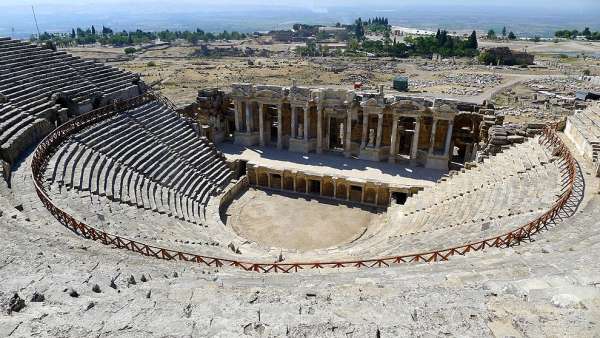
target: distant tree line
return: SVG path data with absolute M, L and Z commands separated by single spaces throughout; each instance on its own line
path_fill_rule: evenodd
M 573 30 L 560 30 L 555 32 L 555 37 L 559 38 L 574 39 L 579 36 L 583 36 L 584 37 L 588 40 L 600 40 L 600 32 L 598 31 L 592 32 L 589 27 L 586 27 L 583 31 Z
M 472 57 L 478 55 L 478 44 L 476 32 L 474 30 L 468 38 L 464 38 L 450 35 L 446 30 L 438 30 L 435 36 L 427 36 L 407 37 L 404 42 L 398 42 L 384 35 L 384 40 L 359 40 L 356 36 L 350 39 L 347 47 L 344 52 L 344 56 L 360 56 L 368 54 L 379 56 L 401 57 L 418 56 L 430 57 L 434 54 L 438 54 L 444 57 L 450 57 L 454 56 L 463 57 Z M 328 50 L 326 46 L 320 47 L 315 41 L 308 41 L 306 47 L 297 47 L 296 54 L 303 56 L 336 56 L 341 54 L 342 52 L 338 50 Z
M 354 35 L 359 41 L 364 40 L 365 36 L 365 32 L 369 31 L 377 33 L 384 33 L 384 35 L 389 35 L 391 28 L 389 24 L 388 18 L 382 17 L 369 18 L 368 20 L 364 21 L 360 17 L 355 20 L 354 24 L 347 26 L 348 30 L 354 33 Z
M 501 37 L 502 39 L 515 40 L 517 39 L 517 36 L 512 31 L 508 32 L 506 27 L 504 26 L 502 29 L 501 33 Z M 487 39 L 491 40 L 495 40 L 500 38 L 497 34 L 494 29 L 489 29 L 486 35 Z
M 472 57 L 478 55 L 478 43 L 476 31 L 473 31 L 467 39 L 457 36 L 452 36 L 445 30 L 438 30 L 435 36 L 428 36 L 408 37 L 404 40 L 411 46 L 411 55 L 428 56 L 434 54 L 438 54 L 444 57 L 450 57 L 454 56 L 463 57 Z
M 101 31 L 97 31 L 95 27 L 93 26 L 86 29 L 78 28 L 73 28 L 70 33 L 52 33 L 44 32 L 37 37 L 32 35 L 31 40 L 38 40 L 44 42 L 51 42 L 57 46 L 62 47 L 93 44 L 99 43 L 103 45 L 109 45 L 117 47 L 128 46 L 146 43 L 153 41 L 159 38 L 163 41 L 170 42 L 178 39 L 182 39 L 190 43 L 195 44 L 201 41 L 207 42 L 217 40 L 237 40 L 246 38 L 246 34 L 237 32 L 231 32 L 225 31 L 218 33 L 205 32 L 199 28 L 194 31 L 175 31 L 165 30 L 157 32 L 143 31 L 142 30 L 114 32 L 111 28 L 103 26 Z

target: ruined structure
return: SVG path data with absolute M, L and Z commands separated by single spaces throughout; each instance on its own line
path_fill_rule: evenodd
M 575 144 L 577 151 L 588 159 L 595 163 L 596 167 L 599 168 L 600 160 L 600 104 L 594 104 L 583 110 L 576 111 L 574 115 L 568 117 L 566 122 L 565 133 L 574 144 Z M 595 174 L 600 175 L 600 169 L 597 169 Z
M 480 58 L 485 64 L 502 65 L 506 65 L 510 66 L 517 65 L 533 65 L 534 61 L 534 55 L 526 52 L 516 51 L 511 49 L 507 47 L 495 47 L 491 48 L 487 48 L 481 53 Z
M 389 97 L 380 92 L 235 84 L 232 91 L 201 90 L 196 106 L 180 113 L 160 93 L 148 92 L 138 76 L 10 39 L 0 39 L 0 85 L 4 170 L 13 174 L 8 184 L 0 179 L 0 336 L 80 336 L 97 335 L 154 336 L 381 336 L 434 335 L 487 336 L 549 335 L 592 336 L 597 333 L 600 270 L 595 253 L 600 249 L 598 180 L 590 174 L 591 160 L 577 155 L 555 125 L 526 129 L 518 142 L 507 144 L 509 130 L 485 108 L 452 101 Z M 253 185 L 271 194 L 290 193 L 289 203 L 300 197 L 315 208 L 327 202 L 330 222 L 310 231 L 305 210 L 273 208 L 272 220 L 287 214 L 295 232 L 282 231 L 262 217 L 251 224 L 266 240 L 260 243 L 241 236 L 233 227 L 228 209 Z M 351 208 L 375 209 L 371 223 L 361 225 L 342 242 L 304 250 L 271 243 L 275 230 L 286 237 L 305 232 L 308 239 L 328 235 L 330 228 L 349 231 L 336 217 L 337 206 L 324 198 L 337 198 Z M 284 168 L 232 166 L 211 140 L 230 146 L 252 145 L 251 151 L 269 156 Z M 446 172 L 449 161 L 460 156 L 472 159 L 483 138 L 503 149 L 457 171 Z M 598 118 L 577 113 L 571 123 L 584 140 L 595 140 L 596 131 L 577 121 Z M 333 151 L 344 155 L 337 168 L 318 156 Z M 415 180 L 400 190 L 386 179 Z M 49 127 L 36 134 L 36 122 Z M 311 176 L 302 166 L 309 166 L 317 172 Z M 27 145 L 37 145 L 30 153 Z
M 39 141 L 58 125 L 73 117 L 117 100 L 130 98 L 141 94 L 145 89 L 138 76 L 94 62 L 81 59 L 62 52 L 57 52 L 24 42 L 0 37 L 0 117 L 2 124 L 0 139 L 0 156 L 5 168 L 10 167 L 22 152 Z M 5 170 L 5 176 L 10 172 Z
M 218 142 L 230 135 L 235 143 L 247 146 L 271 146 L 295 152 L 309 153 L 340 152 L 345 156 L 374 161 L 388 161 L 392 163 L 407 163 L 428 168 L 447 169 L 451 155 L 454 120 L 459 111 L 455 101 L 438 99 L 432 100 L 384 95 L 383 90 L 376 92 L 358 92 L 350 90 L 315 88 L 296 86 L 286 87 L 243 84 L 234 84 L 226 99 L 218 101 L 231 106 L 226 108 L 200 107 L 201 115 L 211 116 L 212 138 Z M 219 94 L 215 92 L 200 92 L 198 102 L 214 102 Z

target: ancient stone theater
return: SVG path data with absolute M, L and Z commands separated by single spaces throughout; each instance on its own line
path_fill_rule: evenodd
M 242 336 L 446 336 L 597 335 L 600 273 L 597 257 L 600 246 L 597 143 L 600 132 L 600 111 L 594 106 L 555 124 L 506 124 L 490 103 L 476 104 L 440 98 L 410 96 L 379 87 L 370 90 L 314 86 L 289 79 L 289 86 L 238 83 L 220 88 L 200 89 L 195 104 L 179 108 L 133 73 L 19 40 L 0 38 L 0 154 L 3 178 L 0 190 L 0 276 L 0 336 Z

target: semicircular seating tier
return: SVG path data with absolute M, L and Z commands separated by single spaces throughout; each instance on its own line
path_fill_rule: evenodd
M 60 51 L 55 51 L 26 42 L 7 38 L 0 38 L 0 158 L 11 165 L 23 151 L 39 141 L 59 124 L 74 116 L 106 104 L 114 99 L 127 99 L 141 94 L 145 89 L 138 75 L 92 61 L 82 59 Z
M 496 236 L 515 229 L 534 219 L 552 207 L 562 190 L 561 161 L 535 138 L 514 146 L 474 167 L 446 178 L 437 184 L 408 199 L 405 205 L 396 205 L 389 208 L 382 224 L 367 230 L 361 238 L 339 246 L 302 252 L 262 246 L 239 237 L 227 227 L 203 218 L 202 212 L 206 202 L 218 188 L 205 195 L 203 191 L 209 187 L 223 187 L 231 175 L 221 159 L 215 160 L 214 151 L 194 150 L 207 148 L 196 137 L 180 135 L 188 127 L 175 116 L 168 118 L 168 109 L 156 102 L 151 102 L 91 128 L 79 134 L 61 148 L 50 161 L 46 175 L 53 200 L 76 217 L 113 234 L 136 239 L 151 245 L 206 255 L 232 257 L 228 244 L 232 243 L 242 252 L 241 260 L 274 261 L 282 253 L 286 261 L 363 259 L 423 252 L 457 246 Z M 170 160 L 158 162 L 154 160 L 162 156 Z M 200 232 L 197 223 L 206 226 Z M 105 132 L 112 127 L 113 133 Z
M 72 137 L 59 149 L 49 161 L 46 181 L 52 190 L 59 191 L 71 189 L 106 198 L 111 201 L 123 203 L 197 224 L 204 224 L 206 206 L 210 198 L 220 192 L 228 184 L 232 174 L 222 155 L 204 138 L 198 136 L 196 132 L 169 107 L 159 101 L 152 101 L 121 113 L 114 117 L 92 126 Z
M 367 251 L 385 255 L 405 252 L 428 251 L 446 247 L 452 247 L 489 238 L 512 230 L 531 221 L 551 208 L 559 197 L 563 189 L 563 175 L 558 158 L 551 155 L 546 147 L 540 144 L 536 137 L 487 159 L 473 168 L 445 178 L 435 185 L 422 191 L 407 200 L 405 204 L 392 206 L 388 211 L 386 223 L 375 233 L 369 234 L 354 245 Z

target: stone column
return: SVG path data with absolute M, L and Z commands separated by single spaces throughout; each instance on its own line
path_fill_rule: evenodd
M 317 153 L 322 153 L 323 147 L 322 122 L 322 114 L 323 114 L 322 110 L 322 106 L 317 106 Z
M 310 127 L 309 118 L 309 106 L 307 105 L 304 109 L 304 122 L 303 126 L 304 130 L 304 140 L 307 144 L 308 143 L 309 137 L 309 129 L 310 131 L 309 125 Z
M 265 104 L 260 104 L 259 102 L 259 138 L 260 146 L 265 146 L 264 131 L 264 113 L 266 106 Z
M 368 134 L 368 117 L 369 117 L 368 113 L 364 112 L 363 113 L 363 121 L 362 132 L 361 145 L 361 149 L 363 149 L 367 146 L 366 145 Z
M 321 196 L 323 196 L 323 189 L 324 179 L 322 178 L 320 179 L 319 194 Z
M 333 186 L 333 197 L 334 199 L 337 198 L 337 182 L 336 180 L 332 178 Z
M 278 125 L 277 132 L 277 148 L 282 150 L 283 146 L 283 142 L 282 138 L 283 134 L 283 127 L 282 112 L 283 104 L 279 103 L 277 107 L 278 111 L 277 112 Z
M 429 155 L 432 155 L 434 150 L 435 140 L 437 125 L 438 119 L 437 119 L 434 117 L 431 131 L 429 149 Z
M 251 103 L 252 102 L 248 101 L 246 103 L 246 132 L 248 132 L 248 133 L 252 131 L 252 110 Z
M 393 163 L 395 163 L 396 151 L 397 147 L 396 142 L 397 144 L 397 130 L 399 118 L 396 114 L 393 117 L 391 140 L 388 162 Z
M 379 113 L 378 116 L 378 120 L 376 138 L 376 148 L 380 148 L 382 136 L 383 118 L 383 113 Z
M 297 107 L 291 106 L 291 136 L 292 138 L 296 138 L 297 128 L 296 123 L 297 125 Z
M 446 134 L 445 146 L 444 151 L 444 156 L 452 156 L 452 154 L 449 154 L 451 142 L 451 138 L 453 129 L 453 120 L 448 120 L 448 126 Z
M 241 114 L 241 103 L 239 100 L 235 100 L 234 103 L 234 110 L 235 128 L 236 130 L 234 131 L 240 132 L 241 130 L 240 120 Z
M 327 119 L 326 131 L 325 133 L 324 146 L 327 150 L 331 149 L 330 141 L 331 137 L 330 133 L 331 127 L 331 116 L 328 116 Z
M 413 134 L 413 138 L 412 140 L 410 158 L 411 162 L 415 162 L 417 158 L 418 147 L 420 131 L 420 122 L 421 118 L 420 117 L 416 117 L 415 121 L 415 129 Z
M 345 157 L 350 157 L 351 155 L 351 142 L 352 122 L 352 112 L 350 108 L 347 111 L 347 120 L 346 127 L 345 142 L 344 146 L 345 150 Z

